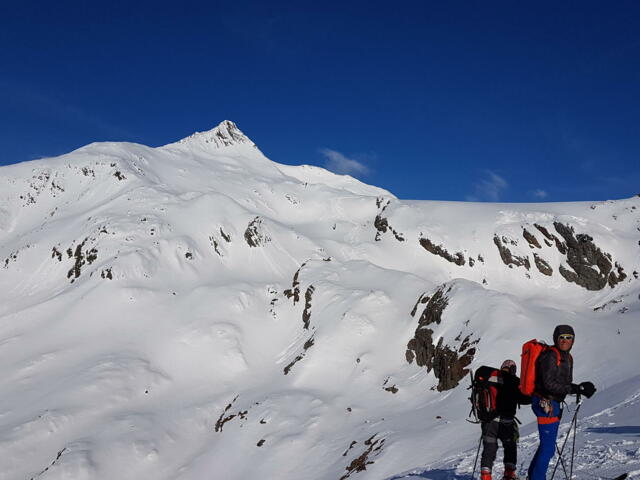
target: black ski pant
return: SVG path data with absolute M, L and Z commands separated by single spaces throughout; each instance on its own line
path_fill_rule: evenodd
M 517 444 L 519 437 L 519 433 L 517 424 L 514 418 L 497 418 L 490 422 L 482 422 L 482 434 L 483 448 L 481 460 L 481 468 L 485 468 L 492 469 L 496 457 L 498 446 L 498 440 L 500 440 L 504 449 L 504 465 L 515 469 L 517 462 Z

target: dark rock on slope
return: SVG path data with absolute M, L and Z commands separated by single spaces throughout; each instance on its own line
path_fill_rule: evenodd
M 457 252 L 454 254 L 449 253 L 445 248 L 439 245 L 436 245 L 427 238 L 423 237 L 419 241 L 421 246 L 431 253 L 435 255 L 439 256 L 450 262 L 460 266 L 464 265 L 465 261 L 464 254 L 460 252 Z
M 444 344 L 443 336 L 434 345 L 434 330 L 428 327 L 434 324 L 439 325 L 442 321 L 442 315 L 449 302 L 447 295 L 450 291 L 451 287 L 445 290 L 445 286 L 441 286 L 428 301 L 420 318 L 413 338 L 407 343 L 406 358 L 410 364 L 414 359 L 418 365 L 426 367 L 429 372 L 433 370 L 438 381 L 437 390 L 442 392 L 456 387 L 461 379 L 465 377 L 468 372 L 466 368 L 472 361 L 476 351 L 474 346 L 479 340 L 472 340 L 470 335 L 463 339 L 459 348 L 455 348 Z M 459 336 L 456 340 L 460 340 Z
M 528 271 L 531 266 L 528 256 L 522 257 L 514 255 L 511 252 L 503 243 L 507 243 L 506 236 L 501 239 L 498 235 L 494 235 L 494 242 L 498 249 L 502 260 L 503 260 L 504 264 L 510 266 L 511 269 L 513 264 L 514 265 L 519 267 L 524 266 Z
M 271 241 L 271 238 L 264 232 L 262 220 L 260 217 L 255 217 L 248 225 L 247 229 L 245 230 L 244 237 L 247 243 L 251 247 L 258 247 L 263 245 Z
M 573 227 L 554 221 L 555 230 L 564 238 L 567 248 L 567 263 L 572 270 L 560 266 L 559 272 L 567 281 L 575 283 L 589 290 L 602 290 L 607 284 L 612 287 L 626 278 L 623 267 L 616 263 L 614 268 L 611 255 L 603 251 L 595 245 L 592 237 L 586 234 L 575 234 Z
M 541 273 L 548 276 L 551 276 L 553 272 L 553 268 L 549 265 L 550 264 L 536 254 L 534 252 L 534 261 L 536 266 Z

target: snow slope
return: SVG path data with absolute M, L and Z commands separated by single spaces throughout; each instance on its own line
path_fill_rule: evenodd
M 158 149 L 130 143 L 94 143 L 62 156 L 0 168 L 0 477 L 4 479 L 312 479 L 469 478 L 480 428 L 465 421 L 468 411 L 466 369 L 518 357 L 521 343 L 532 338 L 549 339 L 556 323 L 571 323 L 578 333 L 574 350 L 576 380 L 592 380 L 600 391 L 582 407 L 577 475 L 607 478 L 627 470 L 640 479 L 638 343 L 640 300 L 640 199 L 556 204 L 488 204 L 399 200 L 386 191 L 316 167 L 272 163 L 231 121 Z M 534 416 L 523 409 L 522 471 L 535 450 Z

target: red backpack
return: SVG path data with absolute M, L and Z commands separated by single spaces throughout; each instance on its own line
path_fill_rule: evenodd
M 476 421 L 485 422 L 490 422 L 498 415 L 497 408 L 497 402 L 498 390 L 503 383 L 503 380 L 498 369 L 486 366 L 478 368 L 472 378 L 472 391 L 470 399 L 472 404 L 472 409 L 470 415 L 475 415 Z
M 536 360 L 543 351 L 550 349 L 556 353 L 557 361 L 557 365 L 560 366 L 560 353 L 556 347 L 550 346 L 543 342 L 539 342 L 535 339 L 533 339 L 523 344 L 521 359 L 521 366 L 520 391 L 525 395 L 531 396 L 535 390 L 536 368 Z

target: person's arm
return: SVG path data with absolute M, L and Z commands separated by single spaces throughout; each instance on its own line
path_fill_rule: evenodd
M 557 354 L 552 350 L 547 350 L 540 355 L 539 360 L 539 373 L 542 385 L 546 391 L 555 396 L 562 396 L 572 393 L 572 388 L 571 383 L 564 383 L 559 378 L 559 367 L 557 363 Z
M 520 383 L 520 378 L 516 376 L 514 378 L 514 394 L 516 401 L 519 405 L 527 405 L 531 404 L 531 396 L 523 394 L 519 389 Z
M 525 395 L 519 390 L 518 389 L 517 396 L 517 401 L 519 405 L 527 405 L 531 404 L 531 396 Z

